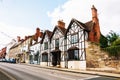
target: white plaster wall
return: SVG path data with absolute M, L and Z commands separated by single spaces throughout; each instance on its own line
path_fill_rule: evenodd
M 86 61 L 68 61 L 68 68 L 71 69 L 75 69 L 86 70 Z
M 40 62 L 40 65 L 43 66 L 47 66 L 48 64 L 48 62 Z
M 61 61 L 63 62 L 60 62 L 60 67 L 65 68 L 65 61 Z

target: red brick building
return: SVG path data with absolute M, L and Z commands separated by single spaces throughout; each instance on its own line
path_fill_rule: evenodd
M 92 42 L 96 42 L 99 43 L 101 33 L 100 35 L 100 31 L 99 21 L 98 17 L 97 10 L 94 6 L 94 4 L 91 9 L 92 13 L 92 21 L 90 21 L 86 23 L 85 23 L 89 28 L 88 40 Z
M 0 52 L 0 58 L 5 58 L 6 54 L 6 47 L 2 48 L 2 50 Z

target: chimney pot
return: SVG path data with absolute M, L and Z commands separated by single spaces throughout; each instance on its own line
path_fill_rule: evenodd
M 19 43 L 21 39 L 20 36 L 17 36 L 17 40 Z
M 27 38 L 29 37 L 25 36 L 25 40 L 27 40 Z
M 65 22 L 64 24 L 63 20 L 59 20 L 58 22 L 58 26 L 64 28 L 65 28 Z

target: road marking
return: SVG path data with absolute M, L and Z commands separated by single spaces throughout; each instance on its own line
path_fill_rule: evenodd
M 85 78 L 81 79 L 77 79 L 80 80 L 86 80 L 96 78 L 101 77 L 99 76 L 92 76 L 90 77 Z
M 0 68 L 0 72 L 1 72 L 5 75 L 12 80 L 17 80 L 15 78 L 10 75 L 6 72 L 1 69 Z

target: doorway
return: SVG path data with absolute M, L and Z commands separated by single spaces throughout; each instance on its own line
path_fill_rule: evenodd
M 61 52 L 53 52 L 52 55 L 52 65 L 55 66 L 60 65 L 61 57 Z

